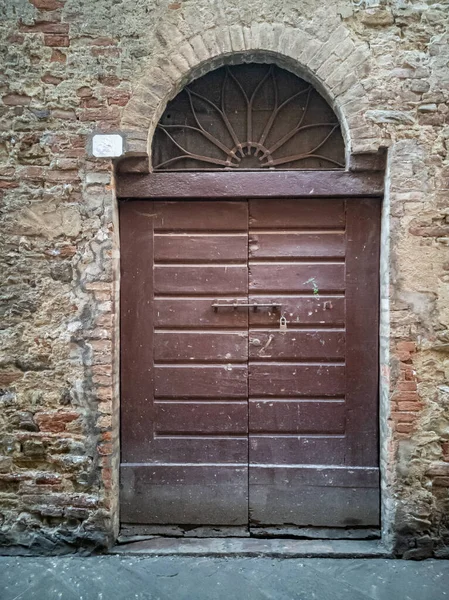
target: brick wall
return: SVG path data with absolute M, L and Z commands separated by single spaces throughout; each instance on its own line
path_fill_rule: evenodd
M 11 0 L 0 5 L 0 23 L 4 74 L 0 89 L 0 143 L 1 261 L 3 289 L 2 356 L 0 367 L 0 542 L 11 552 L 60 552 L 108 545 L 117 533 L 118 392 L 117 353 L 118 235 L 112 163 L 89 158 L 86 139 L 93 130 L 128 132 L 128 147 L 133 154 L 146 155 L 153 128 L 166 103 L 188 80 L 242 54 L 255 60 L 276 60 L 279 64 L 312 78 L 340 115 L 351 152 L 373 151 L 382 146 L 390 148 L 384 223 L 384 251 L 382 305 L 382 454 L 385 539 L 390 539 L 397 554 L 409 558 L 447 555 L 449 500 L 449 388 L 447 384 L 449 339 L 449 214 L 448 210 L 449 88 L 448 13 L 443 4 L 398 0 L 386 2 L 339 0 L 328 2 L 286 0 L 275 5 L 269 0 L 224 3 L 217 0 L 134 2 L 127 0 Z

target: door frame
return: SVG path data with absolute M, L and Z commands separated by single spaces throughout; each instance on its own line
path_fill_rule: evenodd
M 118 201 L 169 199 L 194 199 L 213 200 L 265 198 L 277 199 L 288 198 L 300 201 L 318 197 L 333 198 L 376 198 L 381 204 L 384 197 L 385 170 L 383 160 L 379 166 L 379 155 L 368 155 L 350 171 L 333 170 L 289 171 L 223 171 L 219 172 L 201 171 L 157 172 L 147 173 L 136 167 L 135 159 L 127 159 L 117 166 L 116 192 Z M 382 515 L 384 511 L 384 500 L 382 496 L 383 483 L 386 477 L 384 470 L 385 461 L 382 456 L 382 436 L 387 418 L 381 399 L 385 393 L 379 380 L 378 397 L 378 417 L 380 421 L 378 442 L 381 456 L 379 461 L 380 475 L 381 530 L 384 530 Z M 381 287 L 382 285 L 382 256 L 381 258 Z M 384 215 L 380 223 L 383 230 Z M 378 354 L 378 366 L 381 360 Z

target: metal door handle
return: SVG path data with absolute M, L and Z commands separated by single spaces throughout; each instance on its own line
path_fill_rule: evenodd
M 269 307 L 276 311 L 279 310 L 282 305 L 278 303 L 235 303 L 237 302 L 231 303 L 224 303 L 216 302 L 212 304 L 212 306 L 216 312 L 220 308 L 233 308 L 234 310 L 240 307 L 244 307 L 253 308 L 254 311 L 257 311 L 258 308 L 264 308 Z

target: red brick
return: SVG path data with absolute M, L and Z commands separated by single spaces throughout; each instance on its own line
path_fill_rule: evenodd
M 413 391 L 417 390 L 417 385 L 416 381 L 399 381 L 396 387 L 397 390 L 404 391 Z
M 398 359 L 402 362 L 410 362 L 411 360 L 411 353 L 408 351 L 403 350 L 401 351 L 397 351 L 396 355 Z
M 5 166 L 0 166 L 0 177 L 10 178 L 14 176 L 15 172 L 15 168 L 11 166 L 9 166 L 3 165 Z
M 98 452 L 101 456 L 109 456 L 111 455 L 113 451 L 113 447 L 111 443 L 102 443 L 97 446 Z
M 86 98 L 82 98 L 80 104 L 82 108 L 100 108 L 105 107 L 105 101 L 100 100 L 96 98 L 90 97 Z
M 107 37 L 99 37 L 91 40 L 90 43 L 91 46 L 99 46 L 103 47 L 108 46 L 113 46 L 117 44 L 117 40 Z
M 445 441 L 441 443 L 442 447 L 443 457 L 445 461 L 449 461 L 449 441 Z
M 97 427 L 100 429 L 107 429 L 109 430 L 112 426 L 112 415 L 102 414 L 97 420 Z
M 70 257 L 75 255 L 77 251 L 77 247 L 75 246 L 69 245 L 61 248 L 61 257 L 65 258 L 66 257 Z
M 412 412 L 413 413 L 407 412 L 399 412 L 395 411 L 391 413 L 390 418 L 396 422 L 410 423 L 415 421 L 417 417 L 416 413 Z
M 423 408 L 423 404 L 419 402 L 398 402 L 398 407 L 400 411 L 419 411 Z
M 7 42 L 10 44 L 23 44 L 25 40 L 25 36 L 15 33 L 16 34 L 11 34 L 11 35 L 7 37 Z
M 100 75 L 99 78 L 99 82 L 104 85 L 110 87 L 114 87 L 118 86 L 121 82 L 121 81 L 117 76 L 113 75 Z
M 104 291 L 111 292 L 113 288 L 113 284 L 110 282 L 96 281 L 92 281 L 94 282 L 89 282 L 85 284 L 85 289 L 91 291 Z
M 111 131 L 111 132 L 116 130 L 119 126 L 120 122 L 119 118 L 115 119 L 113 119 L 102 121 L 98 121 L 97 126 L 98 124 L 98 130 L 102 130 L 104 134 L 105 133 Z
M 412 402 L 417 402 L 419 401 L 419 397 L 418 392 L 396 391 L 393 394 L 393 400 L 397 402 L 405 401 Z
M 75 158 L 62 158 L 57 160 L 57 168 L 60 170 L 73 170 L 77 169 L 79 165 L 79 161 Z
M 42 82 L 53 85 L 59 85 L 63 80 L 63 78 L 58 77 L 51 74 L 47 72 L 46 74 L 41 77 Z
M 73 412 L 46 412 L 44 413 L 36 413 L 34 418 L 41 431 L 56 433 L 65 431 L 67 424 L 72 422 L 80 417 L 79 413 Z
M 130 97 L 130 93 L 126 91 L 122 90 L 114 90 L 109 91 L 105 94 L 108 100 L 108 104 L 111 105 L 125 106 L 128 102 Z
M 50 170 L 52 171 L 47 171 L 46 176 L 46 181 L 53 183 L 69 183 L 81 180 L 80 179 L 80 176 L 78 171 L 73 170 L 69 171 L 65 170 Z
M 405 341 L 399 341 L 396 346 L 399 351 L 415 352 L 416 350 L 416 344 L 415 342 Z
M 449 463 L 440 461 L 438 462 L 434 462 L 430 464 L 426 472 L 427 475 L 432 476 L 440 476 L 449 477 Z
M 112 374 L 112 366 L 110 365 L 97 365 L 92 367 L 92 372 L 94 375 L 111 376 Z
M 94 294 L 94 298 L 99 302 L 106 302 L 111 300 L 111 293 L 109 293 L 101 291 L 95 291 Z
M 41 484 L 24 482 L 19 485 L 19 492 L 22 494 L 49 494 L 62 491 L 62 487 L 60 483 L 56 484 Z
M 60 475 L 56 473 L 41 473 L 36 476 L 36 483 L 38 484 L 42 484 L 55 485 L 61 483 L 62 479 Z
M 415 381 L 417 380 L 416 376 L 416 372 L 412 369 L 405 369 L 404 376 L 405 374 L 405 380 L 411 381 Z
M 5 474 L 0 474 L 0 481 L 13 482 L 18 482 L 28 480 L 32 480 L 33 476 L 33 474 L 29 473 L 3 473 Z
M 406 423 L 410 423 L 415 422 L 418 416 L 415 412 L 398 412 L 399 416 L 400 414 L 399 422 Z
M 0 189 L 13 189 L 19 187 L 18 183 L 13 181 L 9 181 L 0 179 Z
M 110 385 L 109 387 L 105 387 L 97 388 L 95 392 L 96 394 L 96 398 L 101 401 L 107 401 L 112 399 L 112 388 Z
M 414 427 L 414 425 L 410 423 L 398 423 L 396 426 L 396 431 L 400 433 L 410 433 L 413 431 Z
M 60 0 L 29 0 L 36 8 L 41 10 L 48 11 L 56 10 L 63 7 L 65 3 Z
M 87 86 L 84 86 L 77 89 L 76 94 L 79 97 L 83 98 L 87 97 L 91 97 L 93 94 L 93 92 L 91 88 Z
M 103 375 L 96 375 L 92 377 L 92 381 L 94 385 L 101 386 L 110 386 L 111 384 L 111 376 Z
M 89 496 L 85 494 L 76 494 L 56 493 L 46 496 L 42 495 L 23 495 L 23 501 L 27 504 L 36 504 L 45 503 L 51 506 L 68 506 L 72 505 L 77 507 L 86 508 L 93 508 L 97 506 L 99 500 L 95 497 Z
M 31 97 L 23 94 L 18 94 L 12 93 L 6 95 L 2 97 L 3 103 L 8 106 L 28 106 L 31 101 Z
M 67 56 L 62 52 L 60 50 L 54 49 L 52 52 L 51 59 L 50 57 L 50 62 L 65 63 L 66 63 L 67 59 Z
M 70 42 L 69 37 L 65 35 L 55 35 L 51 34 L 49 35 L 44 35 L 44 45 L 50 47 L 70 47 Z
M 104 402 L 100 402 L 98 405 L 98 411 L 103 415 L 112 415 L 113 410 L 112 406 L 112 402 L 113 401 L 109 400 Z
M 96 57 L 100 56 L 113 57 L 119 57 L 121 53 L 120 49 L 113 47 L 93 47 L 91 50 L 92 55 Z
M 105 352 L 110 353 L 112 349 L 112 345 L 110 341 L 106 340 L 94 340 L 90 342 L 90 344 L 93 350 L 97 352 Z
M 76 120 L 76 113 L 72 110 L 53 109 L 51 113 L 53 118 L 57 119 L 68 120 Z
M 112 327 L 112 323 L 113 319 L 112 315 L 110 314 L 105 313 L 98 316 L 95 320 L 95 324 L 99 327 L 104 327 L 108 328 Z
M 34 25 L 20 25 L 20 31 L 30 33 L 60 34 L 65 34 L 69 32 L 69 24 L 65 23 L 55 23 L 47 21 L 35 21 Z
M 449 477 L 435 477 L 433 480 L 433 485 L 439 487 L 449 487 Z
M 40 181 L 44 179 L 46 170 L 44 167 L 36 166 L 27 166 L 19 169 L 18 174 L 21 179 L 29 180 Z
M 106 489 L 111 489 L 112 487 L 112 469 L 110 468 L 103 468 L 101 474 L 102 480 Z
M 117 107 L 105 107 L 103 108 L 99 108 L 85 109 L 79 113 L 79 119 L 82 121 L 95 121 L 95 122 L 103 120 L 109 121 L 110 120 L 116 120 L 120 117 L 119 111 Z
M 5 387 L 18 380 L 22 378 L 24 374 L 20 371 L 2 371 L 4 372 L 0 372 L 0 385 Z

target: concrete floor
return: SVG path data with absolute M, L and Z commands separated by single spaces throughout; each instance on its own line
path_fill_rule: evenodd
M 374 558 L 368 559 L 327 559 L 217 558 L 172 556 L 156 557 L 110 556 L 41 558 L 0 557 L 0 600 L 223 600 L 428 600 L 449 599 L 449 561 L 430 561 L 416 562 Z

